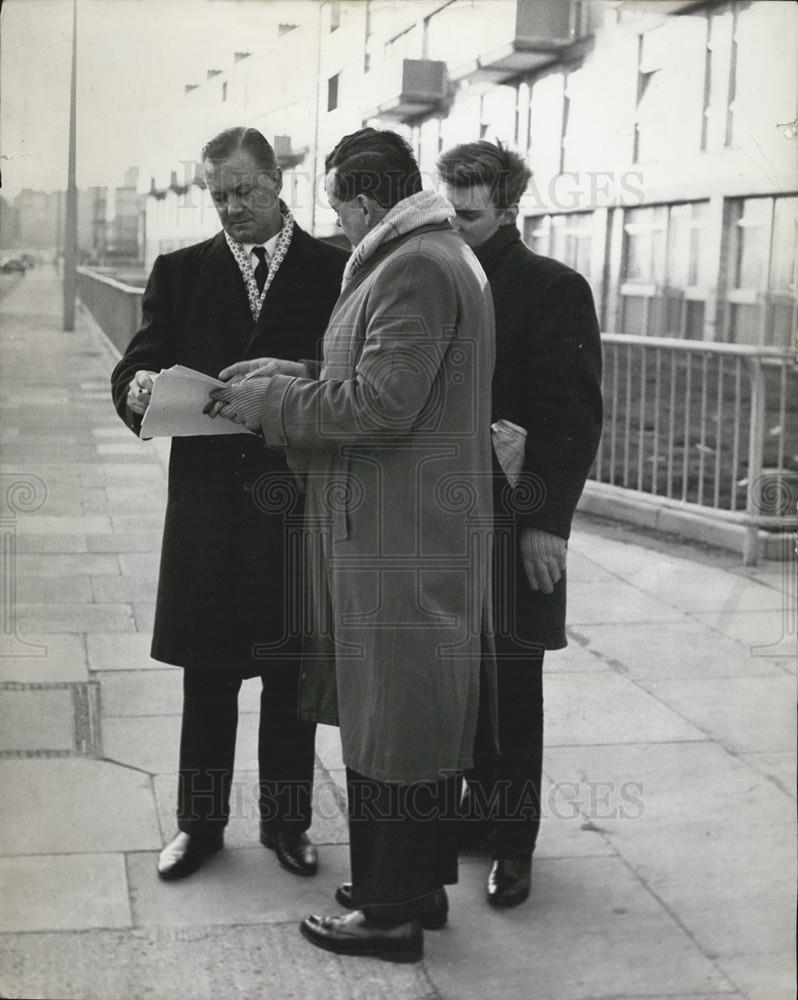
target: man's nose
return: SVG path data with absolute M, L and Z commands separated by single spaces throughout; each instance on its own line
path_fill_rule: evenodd
M 239 199 L 235 198 L 230 198 L 227 203 L 227 211 L 229 215 L 235 215 L 239 213 L 242 209 L 242 205 Z

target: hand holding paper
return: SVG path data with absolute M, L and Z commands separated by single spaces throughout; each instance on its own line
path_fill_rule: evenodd
M 225 382 L 181 365 L 177 365 L 163 371 L 153 379 L 152 394 L 141 427 L 141 436 L 145 438 L 166 436 L 173 437 L 252 433 L 243 426 L 230 422 L 212 420 L 202 409 L 208 405 L 210 391 L 216 388 L 224 388 Z

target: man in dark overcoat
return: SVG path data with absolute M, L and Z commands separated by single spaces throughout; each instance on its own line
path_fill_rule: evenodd
M 152 650 L 153 659 L 183 667 L 184 697 L 178 782 L 177 835 L 161 852 L 157 871 L 164 880 L 188 876 L 221 846 L 228 817 L 237 723 L 237 696 L 244 677 L 262 677 L 259 739 L 259 799 L 262 843 L 275 850 L 281 865 L 298 874 L 314 874 L 317 855 L 305 832 L 310 826 L 315 727 L 297 716 L 302 503 L 282 451 L 268 448 L 261 437 L 243 433 L 173 438 Z M 143 323 L 112 375 L 113 399 L 119 416 L 138 435 L 156 373 L 177 363 L 214 376 L 238 361 L 264 355 L 295 361 L 315 358 L 333 305 L 337 298 L 347 254 L 310 237 L 298 226 L 279 196 L 282 177 L 271 146 L 256 129 L 232 128 L 215 137 L 203 149 L 204 176 L 224 229 L 212 239 L 157 257 L 143 299 Z
M 438 169 L 456 213 L 453 224 L 476 254 L 490 282 L 496 316 L 496 363 L 493 380 L 494 478 L 494 595 L 500 754 L 496 757 L 491 740 L 477 740 L 474 770 L 469 775 L 464 843 L 489 845 L 494 859 L 487 883 L 487 901 L 496 906 L 514 906 L 527 898 L 530 889 L 531 859 L 539 828 L 543 738 L 543 652 L 565 647 L 567 541 L 574 512 L 598 445 L 602 421 L 600 333 L 591 291 L 584 277 L 558 261 L 534 253 L 522 243 L 516 224 L 520 199 L 531 175 L 522 158 L 498 144 L 482 141 L 456 146 L 439 158 Z M 509 454 L 517 452 L 517 477 L 509 477 L 495 455 L 501 442 Z

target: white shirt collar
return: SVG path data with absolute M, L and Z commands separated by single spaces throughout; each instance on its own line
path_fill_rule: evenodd
M 251 255 L 253 247 L 258 246 L 263 246 L 267 253 L 269 260 L 274 256 L 282 230 L 279 230 L 274 236 L 264 243 L 243 243 L 242 245 L 247 255 Z

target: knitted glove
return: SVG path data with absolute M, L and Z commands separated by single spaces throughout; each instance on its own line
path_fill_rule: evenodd
M 552 593 L 555 585 L 561 578 L 565 570 L 567 550 L 567 541 L 559 536 L 534 528 L 524 528 L 521 535 L 521 552 L 523 564 L 532 591 L 541 591 L 546 594 Z
M 221 405 L 221 410 L 217 407 L 219 415 L 242 425 L 256 433 L 262 433 L 261 418 L 263 403 L 271 377 L 253 377 L 231 386 L 212 390 L 210 395 L 214 402 Z

